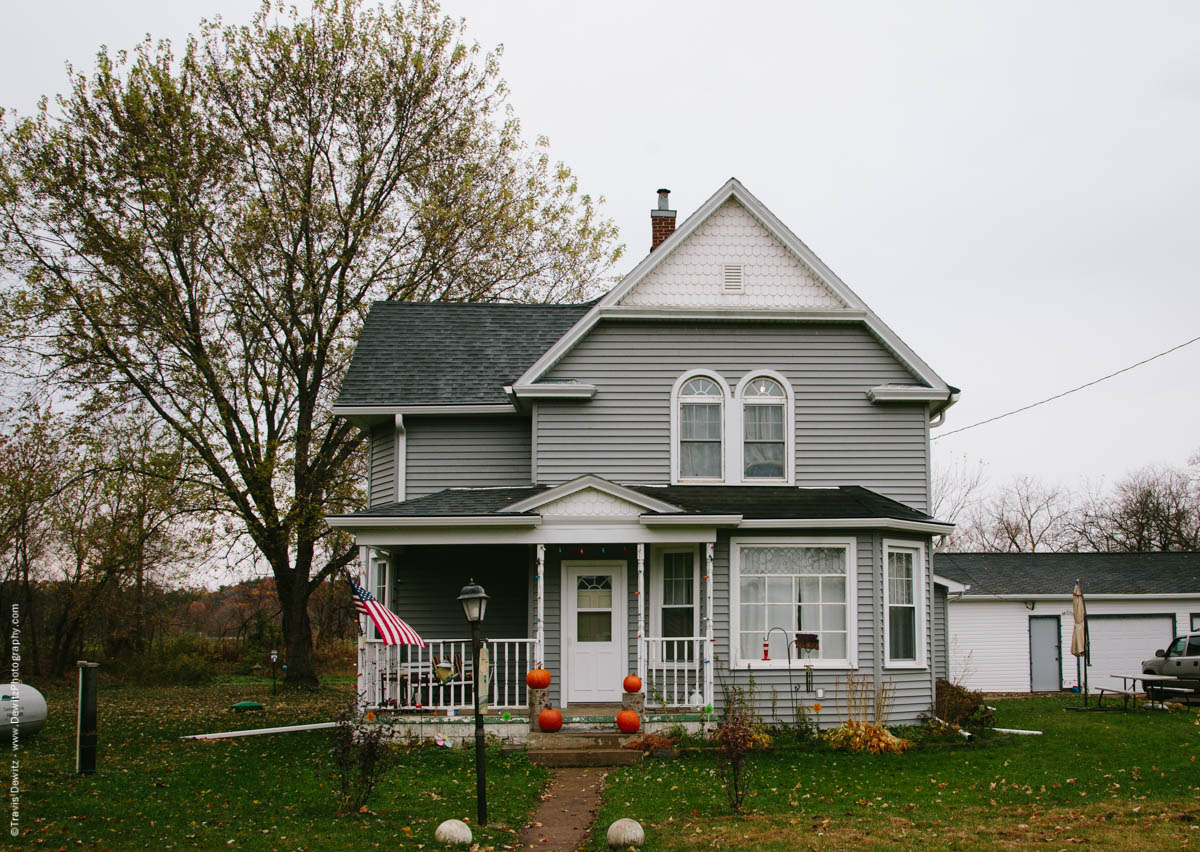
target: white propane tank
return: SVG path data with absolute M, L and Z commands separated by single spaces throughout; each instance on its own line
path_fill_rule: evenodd
M 45 726 L 47 719 L 47 704 L 44 697 L 36 688 L 24 683 L 2 683 L 0 687 L 0 732 L 7 739 L 15 725 L 21 736 L 33 736 Z

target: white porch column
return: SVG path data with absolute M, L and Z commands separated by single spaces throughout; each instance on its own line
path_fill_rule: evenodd
M 704 694 L 706 706 L 711 706 L 714 701 L 714 670 L 715 642 L 713 624 L 714 592 L 714 576 L 713 572 L 714 552 L 714 544 L 710 542 L 705 544 L 705 562 L 704 575 L 706 599 L 705 606 L 705 636 L 704 673 L 705 687 Z
M 359 629 L 357 644 L 357 666 L 356 693 L 360 710 L 368 705 L 366 668 L 368 650 L 364 622 L 365 617 L 360 615 L 356 619 Z M 369 582 L 367 575 L 369 566 L 370 552 L 369 548 L 365 546 L 359 546 L 359 559 L 360 571 L 356 581 L 365 588 Z
M 545 545 L 537 544 L 536 549 L 535 578 L 536 582 L 535 644 L 534 653 L 535 658 L 532 662 L 535 666 L 544 667 L 545 663 L 544 648 L 544 579 Z
M 641 543 L 636 545 L 637 567 L 636 616 L 637 656 L 637 674 L 644 684 L 646 675 L 646 663 L 644 649 L 644 611 L 645 589 L 645 545 Z

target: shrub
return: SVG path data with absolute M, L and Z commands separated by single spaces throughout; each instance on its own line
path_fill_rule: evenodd
M 832 748 L 838 750 L 861 751 L 877 754 L 882 753 L 902 753 L 913 746 L 912 741 L 897 737 L 881 725 L 859 720 L 849 720 L 837 728 L 827 732 L 825 738 Z
M 943 679 L 937 679 L 936 686 L 935 715 L 942 721 L 971 730 L 980 730 L 995 725 L 994 712 L 985 705 L 982 694 L 977 691 L 972 691 Z
M 725 714 L 712 737 L 719 750 L 718 772 L 723 781 L 731 809 L 740 813 L 750 780 L 748 757 L 752 750 L 770 748 L 771 739 L 749 704 L 746 694 L 741 688 L 734 687 L 726 691 Z
M 363 714 L 353 702 L 338 713 L 335 726 L 332 730 L 332 744 L 329 752 L 332 766 L 328 771 L 335 781 L 336 816 L 365 811 L 369 797 L 383 776 L 396 762 L 396 753 L 390 744 L 391 726 L 382 721 L 374 721 L 374 713 Z

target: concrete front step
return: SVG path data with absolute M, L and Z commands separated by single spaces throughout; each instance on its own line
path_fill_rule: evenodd
M 644 753 L 640 750 L 616 748 L 530 748 L 527 753 L 531 762 L 544 767 L 553 768 L 576 767 L 607 767 L 633 765 L 641 762 L 644 758 Z
M 619 749 L 638 735 L 632 736 L 613 731 L 593 730 L 563 730 L 553 733 L 531 732 L 528 739 L 528 746 L 531 751 L 538 749 L 558 750 L 575 749 Z

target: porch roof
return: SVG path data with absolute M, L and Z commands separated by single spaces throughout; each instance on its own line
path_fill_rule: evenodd
M 673 517 L 706 516 L 736 516 L 743 520 L 855 520 L 888 519 L 921 523 L 939 523 L 935 518 L 861 486 L 843 486 L 835 488 L 800 488 L 788 486 L 756 486 L 630 485 L 624 487 L 679 508 L 676 512 L 644 512 L 643 517 L 669 519 Z M 411 500 L 379 506 L 350 515 L 330 516 L 339 520 L 402 518 L 475 518 L 500 513 L 509 518 L 538 517 L 537 512 L 503 512 L 506 508 L 548 490 L 548 486 L 501 488 L 452 488 Z

